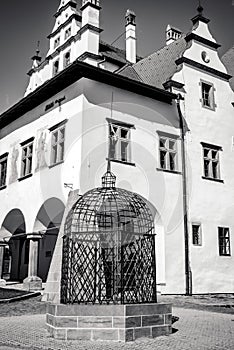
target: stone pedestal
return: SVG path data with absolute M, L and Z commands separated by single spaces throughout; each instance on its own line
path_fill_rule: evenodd
M 41 235 L 35 234 L 31 234 L 26 237 L 30 240 L 29 253 L 29 261 L 28 272 L 28 276 L 23 282 L 24 289 L 31 291 L 32 290 L 42 290 L 42 280 L 37 276 L 38 258 L 38 249 L 39 239 L 41 239 Z
M 67 340 L 75 340 L 127 342 L 143 337 L 147 337 L 152 338 L 163 335 L 169 335 L 171 331 L 172 308 L 171 304 L 144 304 L 122 305 L 76 305 L 48 304 L 47 309 L 46 323 L 48 332 L 53 338 Z
M 4 257 L 4 248 L 6 245 L 5 243 L 1 242 L 0 243 L 0 286 L 4 286 L 6 285 L 6 281 L 3 279 L 2 278 L 3 269 Z

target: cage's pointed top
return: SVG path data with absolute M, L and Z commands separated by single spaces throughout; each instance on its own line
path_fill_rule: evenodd
M 116 177 L 111 171 L 111 163 L 109 159 L 107 165 L 107 169 L 106 173 L 102 176 L 102 187 L 107 188 L 115 188 L 116 186 Z

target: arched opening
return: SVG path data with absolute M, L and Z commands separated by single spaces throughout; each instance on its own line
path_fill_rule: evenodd
M 18 209 L 12 209 L 6 216 L 2 224 L 0 232 L 0 236 L 2 241 L 8 242 L 8 244 L 5 248 L 3 266 L 3 278 L 14 281 L 23 281 L 23 279 L 27 277 L 28 268 L 29 248 L 28 242 L 26 239 L 26 229 L 24 216 L 22 212 Z
M 39 232 L 43 233 L 42 238 L 39 242 L 38 269 L 38 275 L 44 283 L 46 281 L 53 253 L 55 246 L 65 207 L 61 200 L 54 198 L 49 198 L 41 207 L 37 215 L 34 226 L 34 232 Z

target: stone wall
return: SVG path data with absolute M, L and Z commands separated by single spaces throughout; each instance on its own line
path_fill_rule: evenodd
M 46 323 L 48 331 L 52 337 L 57 339 L 70 340 L 113 341 L 119 341 L 124 342 L 133 341 L 138 338 L 145 337 L 155 337 L 163 335 L 169 335 L 171 331 L 172 308 L 171 304 L 147 304 L 125 305 L 76 305 L 48 304 L 47 309 Z

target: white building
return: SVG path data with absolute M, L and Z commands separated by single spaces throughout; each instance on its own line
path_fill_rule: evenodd
M 167 45 L 159 51 L 143 59 L 136 57 L 136 29 L 135 14 L 131 11 L 126 12 L 126 52 L 100 41 L 101 30 L 99 24 L 100 5 L 98 0 L 83 1 L 80 12 L 75 1 L 62 0 L 56 15 L 56 22 L 50 37 L 50 46 L 46 58 L 42 61 L 38 52 L 34 57 L 28 86 L 24 98 L 0 116 L 0 201 L 5 204 L 0 208 L 0 264 L 2 277 L 17 280 L 25 280 L 26 285 L 40 287 L 41 279 L 45 282 L 70 189 L 76 190 L 75 196 L 84 194 L 87 190 L 100 185 L 100 180 L 106 168 L 106 159 L 111 160 L 112 170 L 117 177 L 117 186 L 136 192 L 148 200 L 155 216 L 157 277 L 158 289 L 163 293 L 175 294 L 194 293 L 232 293 L 234 288 L 233 265 L 233 241 L 234 221 L 232 213 L 234 193 L 234 167 L 232 163 L 234 130 L 232 120 L 234 95 L 229 83 L 229 76 L 217 53 L 218 45 L 208 30 L 208 19 L 204 17 L 201 8 L 192 20 L 193 26 L 189 34 L 185 35 L 168 25 L 166 35 Z M 60 270 L 53 269 L 58 261 L 54 258 L 46 289 L 48 301 L 53 299 L 53 287 Z

